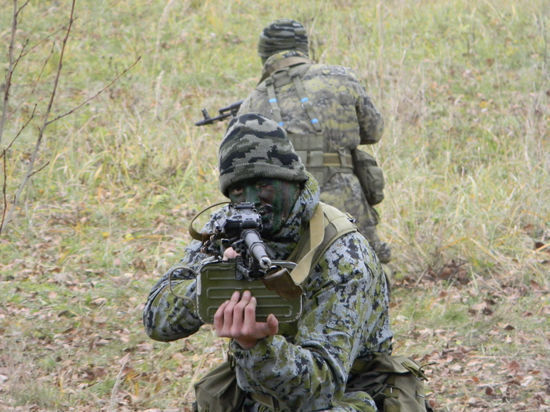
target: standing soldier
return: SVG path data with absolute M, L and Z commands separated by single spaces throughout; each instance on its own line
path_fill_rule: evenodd
M 374 144 L 380 140 L 383 130 L 383 119 L 350 69 L 340 66 L 314 64 L 308 57 L 308 39 L 304 25 L 290 19 L 279 19 L 267 26 L 260 35 L 258 52 L 263 64 L 263 73 L 259 84 L 242 104 L 238 114 L 256 112 L 274 120 L 287 131 L 296 151 L 309 171 L 314 175 L 321 185 L 321 200 L 351 214 L 356 220 L 356 224 L 368 240 L 383 264 L 390 260 L 391 252 L 389 245 L 379 239 L 376 229 L 378 214 L 372 206 L 382 201 L 384 182 L 382 172 L 373 157 L 356 147 L 360 144 Z

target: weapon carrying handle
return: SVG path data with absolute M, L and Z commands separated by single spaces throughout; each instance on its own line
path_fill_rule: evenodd
M 244 100 L 240 100 L 220 109 L 219 108 L 219 113 L 222 114 L 225 112 L 229 111 L 231 115 L 233 115 L 234 116 L 238 111 Z
M 189 224 L 189 228 L 188 229 L 189 233 L 193 239 L 198 240 L 204 242 L 210 238 L 211 233 L 206 233 L 198 232 L 193 226 L 196 219 L 204 213 L 209 210 L 215 207 L 222 205 L 228 204 L 231 202 L 226 201 L 220 202 L 209 206 L 204 209 L 195 215 Z

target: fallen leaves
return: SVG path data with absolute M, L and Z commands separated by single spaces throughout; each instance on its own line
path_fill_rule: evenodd
M 502 401 L 524 406 L 513 410 L 537 410 L 541 407 L 547 405 L 548 395 L 545 391 L 545 379 L 541 379 L 543 374 L 548 381 L 549 371 L 528 367 L 534 364 L 532 360 L 524 362 L 504 356 L 491 356 L 481 355 L 471 347 L 458 347 L 453 349 L 432 352 L 426 355 L 420 360 L 421 364 L 428 365 L 424 368 L 429 378 L 429 387 L 441 406 L 446 405 L 449 410 L 454 410 L 461 406 L 467 405 L 471 407 L 495 410 L 501 410 Z M 526 391 L 537 394 L 533 397 L 525 396 Z M 442 398 L 443 393 L 447 394 Z
M 457 281 L 459 270 L 466 266 L 452 261 L 436 269 L 429 269 L 417 280 L 404 278 L 399 282 L 395 282 L 392 306 L 392 321 L 396 335 L 396 350 L 414 358 L 422 365 L 429 379 L 427 384 L 431 394 L 429 399 L 436 410 L 500 411 L 507 410 L 529 411 L 550 409 L 550 361 L 547 356 L 550 337 L 547 320 L 550 310 L 546 285 L 538 279 L 530 279 L 524 283 L 510 280 L 476 278 L 476 282 L 464 283 Z M 412 296 L 416 297 L 414 305 L 410 303 Z
M 455 281 L 461 284 L 466 284 L 470 282 L 470 278 L 467 271 L 465 267 L 466 262 L 458 262 L 453 259 L 449 262 L 445 263 L 440 269 L 429 268 L 427 274 L 435 280 Z
M 483 301 L 475 304 L 469 307 L 468 312 L 473 315 L 480 313 L 484 315 L 488 316 L 493 314 L 493 309 L 492 311 L 491 306 L 495 304 L 494 301 L 489 300 L 485 300 Z

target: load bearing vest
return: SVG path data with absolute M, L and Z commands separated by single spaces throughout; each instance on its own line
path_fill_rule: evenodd
M 324 137 L 322 133 L 321 119 L 307 94 L 301 78 L 297 72 L 292 71 L 290 67 L 285 67 L 278 70 L 274 75 L 278 77 L 283 76 L 287 76 L 292 81 L 302 107 L 315 133 L 306 135 L 297 135 L 289 133 L 289 138 L 292 142 L 295 150 L 308 170 L 314 175 L 322 186 L 328 178 L 326 172 L 328 167 L 343 169 L 342 171 L 349 172 L 353 171 L 353 161 L 351 153 L 347 150 L 343 150 L 338 152 L 325 152 Z M 285 127 L 282 117 L 280 108 L 274 85 L 273 75 L 265 80 L 268 98 L 272 113 L 272 117 L 281 127 Z

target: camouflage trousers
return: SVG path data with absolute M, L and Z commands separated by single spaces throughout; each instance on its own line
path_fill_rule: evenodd
M 371 206 L 367 202 L 359 181 L 355 175 L 351 173 L 334 173 L 322 186 L 320 200 L 350 214 L 356 221 L 359 231 L 364 235 L 382 263 L 386 263 L 390 261 L 391 257 L 391 249 L 387 243 L 381 241 L 378 235 L 376 226 L 379 222 L 379 217 L 377 211 Z
M 193 412 L 290 412 L 290 409 L 283 407 L 274 399 L 267 396 L 248 393 L 241 390 L 237 384 L 236 376 L 230 361 L 224 361 L 195 384 L 196 401 L 193 405 Z M 349 393 L 344 393 L 342 399 L 334 399 L 332 407 L 323 411 L 344 412 L 376 412 L 377 408 L 373 399 L 366 392 L 356 391 Z

